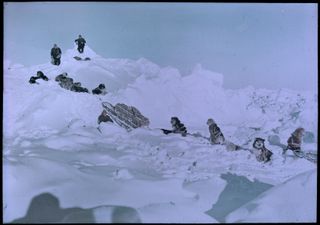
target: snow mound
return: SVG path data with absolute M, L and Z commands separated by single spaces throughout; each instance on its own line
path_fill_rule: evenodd
M 211 81 L 213 86 L 217 86 L 222 87 L 223 83 L 223 75 L 221 74 L 210 71 L 203 68 L 201 64 L 197 64 L 194 68 L 191 74 L 198 77 L 198 79 L 203 80 L 209 80 Z
M 185 125 L 195 131 L 201 127 L 206 127 L 207 118 L 214 118 L 223 130 L 231 123 L 239 128 L 232 133 L 226 133 L 226 136 L 234 137 L 236 141 L 243 139 L 241 134 L 245 131 L 262 136 L 284 134 L 285 138 L 280 141 L 285 142 L 293 130 L 303 125 L 306 130 L 317 136 L 317 94 L 306 92 L 299 93 L 294 91 L 283 89 L 275 91 L 271 90 L 257 89 L 250 87 L 238 90 L 227 90 L 223 88 L 223 75 L 204 69 L 200 64 L 196 65 L 192 73 L 183 77 L 177 69 L 170 67 L 161 68 L 143 57 L 136 61 L 127 59 L 105 59 L 94 52 L 90 47 L 86 45 L 84 53 L 80 54 L 75 47 L 66 51 L 62 57 L 62 62 L 60 66 L 55 66 L 49 63 L 21 69 L 20 67 L 5 69 L 5 75 L 6 83 L 4 89 L 5 99 L 4 101 L 10 111 L 4 110 L 5 118 L 11 118 L 10 125 L 11 133 L 30 124 L 58 129 L 67 125 L 68 120 L 80 118 L 91 125 L 102 109 L 99 100 L 114 103 L 122 103 L 136 107 L 144 115 L 150 119 L 150 127 L 170 127 L 169 119 L 173 116 L 178 116 Z M 69 76 L 90 90 L 96 88 L 100 83 L 104 83 L 109 93 L 105 96 L 97 96 L 75 93 L 61 89 L 54 80 L 57 75 L 67 71 Z M 35 75 L 38 70 L 43 71 L 50 79 L 48 83 L 42 82 L 38 87 L 27 83 L 31 75 Z M 78 61 L 73 58 L 76 54 L 82 57 L 90 57 L 91 61 Z M 5 66 L 14 65 L 9 60 L 5 60 Z M 13 105 L 13 100 L 18 103 Z M 15 123 L 19 121 L 24 123 Z
M 303 126 L 317 138 L 317 94 L 282 90 L 275 91 L 256 89 L 250 87 L 239 90 L 227 90 L 223 88 L 223 75 L 205 70 L 201 65 L 197 65 L 190 75 L 182 76 L 177 69 L 170 67 L 162 68 L 144 58 L 138 60 L 122 59 L 104 59 L 86 46 L 84 53 L 80 55 L 75 48 L 68 50 L 63 54 L 60 67 L 49 63 L 27 67 L 5 60 L 4 74 L 3 131 L 3 173 L 5 177 L 3 209 L 5 222 L 10 222 L 27 214 L 28 206 L 34 197 L 42 193 L 50 193 L 60 200 L 62 209 L 77 207 L 89 209 L 94 213 L 106 212 L 105 206 L 131 207 L 137 210 L 142 222 L 216 222 L 216 220 L 205 213 L 217 200 L 220 193 L 224 190 L 225 182 L 219 178 L 222 173 L 231 172 L 251 179 L 258 179 L 269 184 L 276 185 L 304 171 L 316 168 L 316 165 L 306 160 L 289 156 L 285 160 L 281 155 L 282 149 L 275 145 L 270 148 L 274 154 L 271 162 L 261 164 L 247 151 L 228 152 L 224 146 L 213 146 L 204 138 L 190 136 L 184 137 L 176 134 L 164 135 L 158 128 L 170 128 L 170 116 L 178 116 L 185 125 L 190 133 L 198 132 L 204 136 L 209 136 L 206 120 L 210 117 L 216 120 L 227 139 L 233 141 L 237 144 L 248 143 L 255 137 L 277 137 L 273 144 L 284 143 L 296 127 Z M 103 108 L 101 103 L 106 101 L 113 104 L 120 103 L 136 107 L 141 113 L 150 119 L 150 127 L 135 129 L 129 132 L 113 123 L 101 123 L 98 128 L 97 119 Z M 289 208 L 297 202 L 280 202 L 282 195 L 289 198 L 279 186 L 280 193 L 271 199 L 283 207 L 287 219 L 313 221 L 314 203 L 315 178 L 313 173 L 311 178 L 304 183 L 307 191 L 303 190 L 303 178 L 291 181 L 286 184 L 290 194 L 307 192 L 307 196 L 303 205 L 309 210 L 304 217 L 300 212 L 292 211 L 298 216 L 289 213 Z M 104 96 L 73 92 L 60 87 L 53 78 L 66 71 L 69 76 L 90 90 L 96 87 L 100 83 L 105 83 L 108 94 Z M 28 84 L 30 76 L 34 76 L 38 70 L 43 71 L 50 81 L 39 80 L 39 84 Z M 250 220 L 250 212 L 255 212 L 251 210 L 243 215 L 233 214 L 230 221 Z M 82 213 L 69 216 L 70 222 L 86 216 Z M 73 56 L 90 57 L 90 61 L 76 61 Z M 308 139 L 310 148 L 315 148 L 317 140 Z M 260 197 L 262 206 L 275 213 L 264 204 L 264 198 Z M 261 218 L 268 219 L 268 214 L 261 213 Z M 275 218 L 285 219 L 276 213 Z M 200 182 L 212 178 L 212 182 Z M 292 200 L 304 200 L 298 196 Z
M 70 49 L 66 50 L 66 52 L 62 54 L 61 59 L 61 61 L 66 60 L 74 60 L 73 57 L 77 56 L 83 58 L 89 57 L 92 61 L 93 60 L 96 58 L 102 57 L 100 56 L 95 52 L 87 45 L 84 48 L 84 49 L 83 53 L 79 53 L 77 49 L 77 45 L 75 44 L 73 49 Z
M 312 170 L 298 175 L 288 180 L 282 184 L 276 186 L 265 192 L 255 199 L 231 213 L 227 217 L 227 223 L 252 222 L 316 222 L 317 218 L 317 213 L 316 209 L 317 201 L 317 170 Z

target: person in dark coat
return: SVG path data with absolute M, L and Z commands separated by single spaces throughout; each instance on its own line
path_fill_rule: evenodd
M 292 152 L 297 153 L 301 152 L 301 145 L 303 136 L 305 132 L 304 128 L 300 128 L 302 127 L 298 128 L 291 134 L 291 135 L 287 141 L 287 147 L 283 150 L 283 154 L 285 154 L 288 149 L 294 151 Z
M 98 124 L 100 124 L 102 122 L 113 122 L 113 121 L 109 115 L 108 115 L 106 110 L 103 110 L 101 114 L 99 115 L 98 120 Z
M 225 140 L 224 136 L 220 129 L 216 123 L 213 119 L 209 118 L 207 122 L 207 124 L 209 127 L 210 136 L 210 140 L 211 144 L 224 144 Z
M 171 124 L 173 129 L 172 132 L 175 133 L 179 133 L 183 136 L 186 136 L 187 132 L 187 130 L 183 123 L 181 123 L 179 119 L 176 117 L 171 117 Z
M 51 50 L 51 61 L 53 65 L 60 65 L 61 53 L 62 53 L 60 48 L 56 45 L 58 44 L 54 44 L 53 48 Z
M 79 52 L 79 53 L 83 53 L 86 42 L 84 38 L 80 35 L 79 35 L 78 39 L 75 40 L 75 41 L 78 46 L 78 48 L 77 48 Z
M 257 137 L 259 138 L 255 138 L 253 145 L 253 147 L 255 151 L 257 161 L 262 162 L 267 162 L 271 160 L 271 156 L 274 154 L 271 151 L 266 148 L 264 144 L 265 140 L 261 138 Z
M 103 95 L 107 94 L 106 90 L 105 89 L 105 85 L 103 84 L 98 84 L 100 85 L 96 88 L 92 90 L 92 94 Z

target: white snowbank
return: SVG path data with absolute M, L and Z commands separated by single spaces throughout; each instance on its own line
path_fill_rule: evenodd
M 309 222 L 317 222 L 317 170 L 312 170 L 298 175 L 290 179 L 285 182 L 274 187 L 262 194 L 254 200 L 241 207 L 228 215 L 226 222 L 231 223 L 237 223 L 242 222 L 247 223 L 258 222 L 281 222 L 296 223 L 300 222 L 304 223 Z
M 55 66 L 49 63 L 27 67 L 5 60 L 4 75 L 3 129 L 4 219 L 5 223 L 24 216 L 33 197 L 44 192 L 50 192 L 59 198 L 62 207 L 80 207 L 89 208 L 110 205 L 128 206 L 137 209 L 143 222 L 217 222 L 205 213 L 217 200 L 225 184 L 219 177 L 221 173 L 231 172 L 268 183 L 276 185 L 302 172 L 316 168 L 316 165 L 306 160 L 293 158 L 289 155 L 285 161 L 281 155 L 281 148 L 266 144 L 274 153 L 271 163 L 261 164 L 247 151 L 227 152 L 223 146 L 211 146 L 206 139 L 171 134 L 166 136 L 158 128 L 170 128 L 170 116 L 178 116 L 187 127 L 190 133 L 198 132 L 208 137 L 207 119 L 211 117 L 216 120 L 226 137 L 238 144 L 249 143 L 256 136 L 278 135 L 283 144 L 297 126 L 303 126 L 317 137 L 317 95 L 313 93 L 299 93 L 288 90 L 271 91 L 265 90 L 257 90 L 252 87 L 240 90 L 231 91 L 223 88 L 223 76 L 205 69 L 198 64 L 190 75 L 182 76 L 176 68 L 162 68 L 143 58 L 136 61 L 127 59 L 104 59 L 86 46 L 83 54 L 79 54 L 76 49 L 67 50 L 62 56 L 61 66 Z M 150 128 L 138 129 L 128 132 L 114 124 L 101 124 L 97 130 L 97 119 L 102 110 L 101 101 L 132 105 L 151 120 Z M 101 83 L 105 83 L 109 93 L 103 97 L 85 93 L 76 93 L 63 89 L 54 81 L 54 77 L 66 71 L 72 78 L 91 90 Z M 28 83 L 30 76 L 34 76 L 39 69 L 51 80 L 32 84 Z M 76 61 L 73 56 L 90 57 L 91 61 Z M 308 148 L 316 150 L 316 143 L 309 143 Z M 290 183 L 289 189 L 296 190 L 296 183 Z M 313 202 L 308 206 L 313 209 Z

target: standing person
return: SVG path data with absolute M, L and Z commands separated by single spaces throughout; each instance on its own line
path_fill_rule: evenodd
M 211 145 L 212 144 L 224 144 L 225 140 L 224 136 L 220 129 L 213 119 L 211 118 L 210 117 L 207 121 L 207 125 L 209 126 L 210 138 Z
M 51 50 L 51 63 L 54 65 L 60 65 L 61 53 L 62 53 L 60 48 L 56 45 L 58 44 L 54 44 L 53 48 Z
M 77 48 L 79 52 L 79 53 L 83 53 L 85 44 L 86 42 L 84 38 L 80 35 L 79 35 L 78 39 L 75 40 L 75 41 L 78 46 L 78 48 Z

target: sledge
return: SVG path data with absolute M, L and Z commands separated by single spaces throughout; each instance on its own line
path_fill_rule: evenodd
M 88 61 L 92 59 L 88 57 L 86 57 L 84 59 L 78 56 L 76 56 L 72 57 L 78 61 Z
M 132 106 L 128 106 L 122 103 L 118 103 L 114 106 L 111 104 L 107 102 L 103 102 L 102 104 L 103 108 L 107 111 L 107 113 L 115 123 L 129 131 L 136 128 L 147 126 L 150 124 L 149 119 L 142 115 L 139 110 Z

